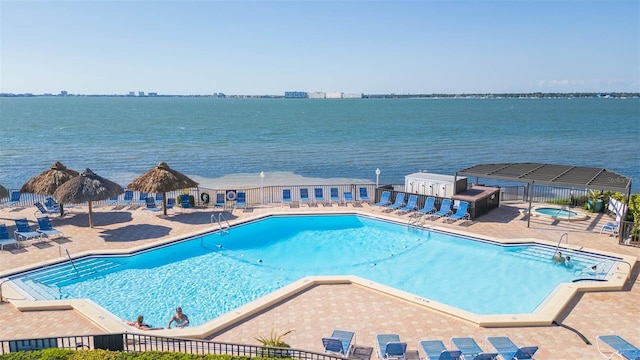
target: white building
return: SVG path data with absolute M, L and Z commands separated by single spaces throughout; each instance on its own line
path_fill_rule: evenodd
M 455 176 L 446 175 L 423 172 L 410 174 L 405 176 L 405 191 L 408 193 L 423 194 L 421 195 L 444 197 L 451 197 L 454 193 L 454 186 Z M 457 179 L 457 191 L 467 190 L 467 180 L 464 176 Z

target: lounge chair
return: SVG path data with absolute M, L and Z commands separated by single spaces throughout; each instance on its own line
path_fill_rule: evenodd
M 149 197 L 147 193 L 145 192 L 139 192 L 139 197 L 137 201 L 136 202 L 137 205 L 145 205 L 148 197 Z M 153 198 L 152 199 L 153 201 Z
M 56 211 L 47 209 L 43 204 L 39 202 L 35 202 L 35 207 L 36 205 L 37 211 L 33 213 L 35 217 L 38 217 L 38 215 L 48 216 L 49 215 L 59 215 L 60 213 L 59 209 Z
M 106 206 L 117 205 L 119 200 L 119 196 L 115 196 L 110 198 L 104 201 Z
M 389 359 L 393 358 L 398 359 L 405 359 L 406 355 L 407 342 L 401 342 L 399 335 L 395 334 L 377 334 L 376 339 L 378 347 L 378 355 L 380 359 Z
M 299 189 L 300 197 L 300 204 L 305 203 L 309 206 L 310 202 L 309 192 L 307 188 L 301 188 Z
M 324 204 L 324 201 L 323 188 L 315 188 L 314 191 L 314 202 L 317 206 L 318 203 L 320 203 Z
M 444 198 L 440 206 L 440 209 L 436 212 L 431 214 L 431 219 L 433 220 L 444 216 L 448 216 L 451 212 L 452 199 Z
M 404 201 L 406 194 L 404 193 L 398 193 L 393 204 L 385 206 L 386 210 L 384 211 L 392 211 L 400 208 L 404 206 Z
M 129 190 L 125 190 L 122 202 L 120 203 L 123 205 L 130 205 L 133 200 L 134 195 L 133 191 Z
M 526 359 L 533 359 L 534 355 L 538 349 L 538 346 L 533 346 L 519 347 L 514 344 L 511 339 L 505 336 L 499 337 L 487 337 L 486 341 L 487 340 L 496 350 L 503 358 L 508 360 L 515 359 L 519 360 Z
M 152 212 L 157 212 L 161 211 L 161 208 L 157 206 L 154 198 L 152 197 L 147 197 L 145 201 L 145 209 Z
M 640 359 L 640 348 L 637 347 L 621 337 L 617 335 L 601 335 L 596 337 L 596 341 L 598 350 L 602 356 L 610 360 L 614 355 L 618 355 L 620 358 L 625 359 L 635 360 Z M 606 344 L 614 350 L 613 352 L 609 352 L 604 349 L 601 349 L 601 343 Z
M 165 204 L 167 210 L 173 210 L 175 207 L 176 203 L 176 199 L 174 198 L 167 198 L 167 201 L 166 206 Z
M 224 193 L 218 193 L 217 192 L 216 197 L 214 204 L 214 209 L 220 207 L 224 209 L 226 208 L 226 198 Z
M 43 216 L 45 217 L 39 217 L 37 218 L 38 224 L 38 229 L 36 229 L 37 232 L 43 235 L 48 238 L 55 237 L 61 237 L 63 236 L 63 232 L 52 227 L 50 220 L 48 216 Z
M 246 192 L 242 191 L 238 191 L 237 194 L 236 200 L 235 207 L 245 209 L 246 207 Z
M 191 204 L 191 200 L 189 195 L 184 195 L 184 194 L 180 196 L 180 207 L 183 209 L 190 209 L 192 208 Z
M 435 204 L 435 198 L 433 197 L 428 197 L 425 202 L 425 205 L 420 209 L 416 211 L 415 215 L 418 216 L 424 215 L 426 214 L 430 214 L 436 211 Z
M 346 357 L 348 356 L 350 351 L 351 345 L 355 336 L 355 333 L 351 331 L 341 330 L 333 330 L 333 331 L 330 337 L 323 337 L 322 342 L 324 347 L 325 353 L 329 352 L 336 353 L 340 354 Z
M 17 241 L 25 241 L 33 239 L 40 239 L 42 236 L 42 234 L 38 232 L 31 229 L 28 222 L 27 218 L 21 218 L 19 219 L 15 219 L 16 229 L 14 232 L 14 236 Z
M 468 220 L 470 217 L 468 210 L 469 203 L 465 201 L 460 201 L 459 205 L 455 213 L 446 217 L 445 220 L 446 222 L 451 223 L 461 219 Z
M 339 189 L 337 188 L 330 188 L 330 202 L 333 203 L 335 202 L 338 203 L 340 202 L 339 191 Z
M 344 192 L 343 195 L 343 201 L 345 206 L 350 203 L 352 203 L 353 204 L 355 202 L 353 196 L 352 192 Z
M 474 339 L 470 337 L 455 337 L 451 339 L 451 343 L 458 349 L 462 352 L 462 357 L 465 360 L 493 360 L 498 357 L 498 353 L 484 352 Z
M 282 206 L 286 205 L 287 203 L 290 207 L 292 202 L 291 195 L 291 190 L 289 189 L 283 189 L 282 192 Z
M 416 210 L 417 207 L 418 195 L 410 195 L 406 205 L 405 206 L 398 209 L 398 213 L 402 213 L 402 214 Z
M 0 251 L 2 251 L 6 245 L 8 245 L 15 244 L 16 248 L 19 246 L 18 240 L 14 238 L 10 238 L 8 232 L 6 225 L 4 223 L 0 224 Z
M 459 350 L 453 350 L 447 349 L 444 343 L 440 340 L 423 340 L 419 342 L 420 349 L 421 347 L 428 360 L 458 360 L 460 357 L 462 352 Z
M 163 193 L 156 193 L 155 196 L 155 202 L 157 206 L 161 206 L 163 203 Z
M 389 191 L 383 191 L 380 198 L 380 202 L 379 200 L 378 202 L 373 204 L 374 206 L 383 207 L 389 205 L 390 201 L 390 195 L 391 195 Z
M 45 200 L 44 206 L 48 211 L 53 213 L 54 214 L 60 214 L 60 206 L 53 198 L 49 196 Z
M 610 232 L 611 234 L 616 235 L 618 231 L 619 223 L 617 222 L 608 222 L 604 225 L 603 225 L 600 231 L 600 235 L 601 234 L 606 231 L 606 232 Z
M 370 199 L 368 195 L 367 188 L 365 187 L 359 187 L 359 201 L 367 203 L 370 202 Z
M 20 201 L 20 195 L 21 195 L 19 191 L 11 191 L 10 194 L 9 201 L 1 205 L 6 206 L 12 206 L 18 204 Z

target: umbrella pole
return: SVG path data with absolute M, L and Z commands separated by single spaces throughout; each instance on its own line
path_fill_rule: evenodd
M 88 201 L 89 213 L 89 222 L 90 228 L 93 228 L 92 213 L 92 201 Z
M 167 211 L 166 204 L 167 206 L 166 192 L 163 192 L 163 215 L 167 216 Z

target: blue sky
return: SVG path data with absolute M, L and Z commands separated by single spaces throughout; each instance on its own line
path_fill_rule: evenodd
M 77 94 L 124 94 L 130 91 L 157 92 L 161 94 L 224 94 L 280 95 L 289 90 L 358 93 L 412 93 L 593 92 L 640 92 L 640 1 L 581 1 L 286 1 L 0 1 L 0 92 L 59 93 L 62 89 Z

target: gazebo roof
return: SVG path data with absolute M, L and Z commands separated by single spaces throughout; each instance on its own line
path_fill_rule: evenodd
M 631 179 L 627 177 L 603 168 L 599 168 L 539 163 L 500 163 L 496 164 L 479 164 L 456 172 L 456 176 L 462 176 L 497 179 L 501 180 L 551 185 L 561 187 L 587 188 L 608 191 L 615 191 L 625 194 L 629 193 L 631 186 Z

